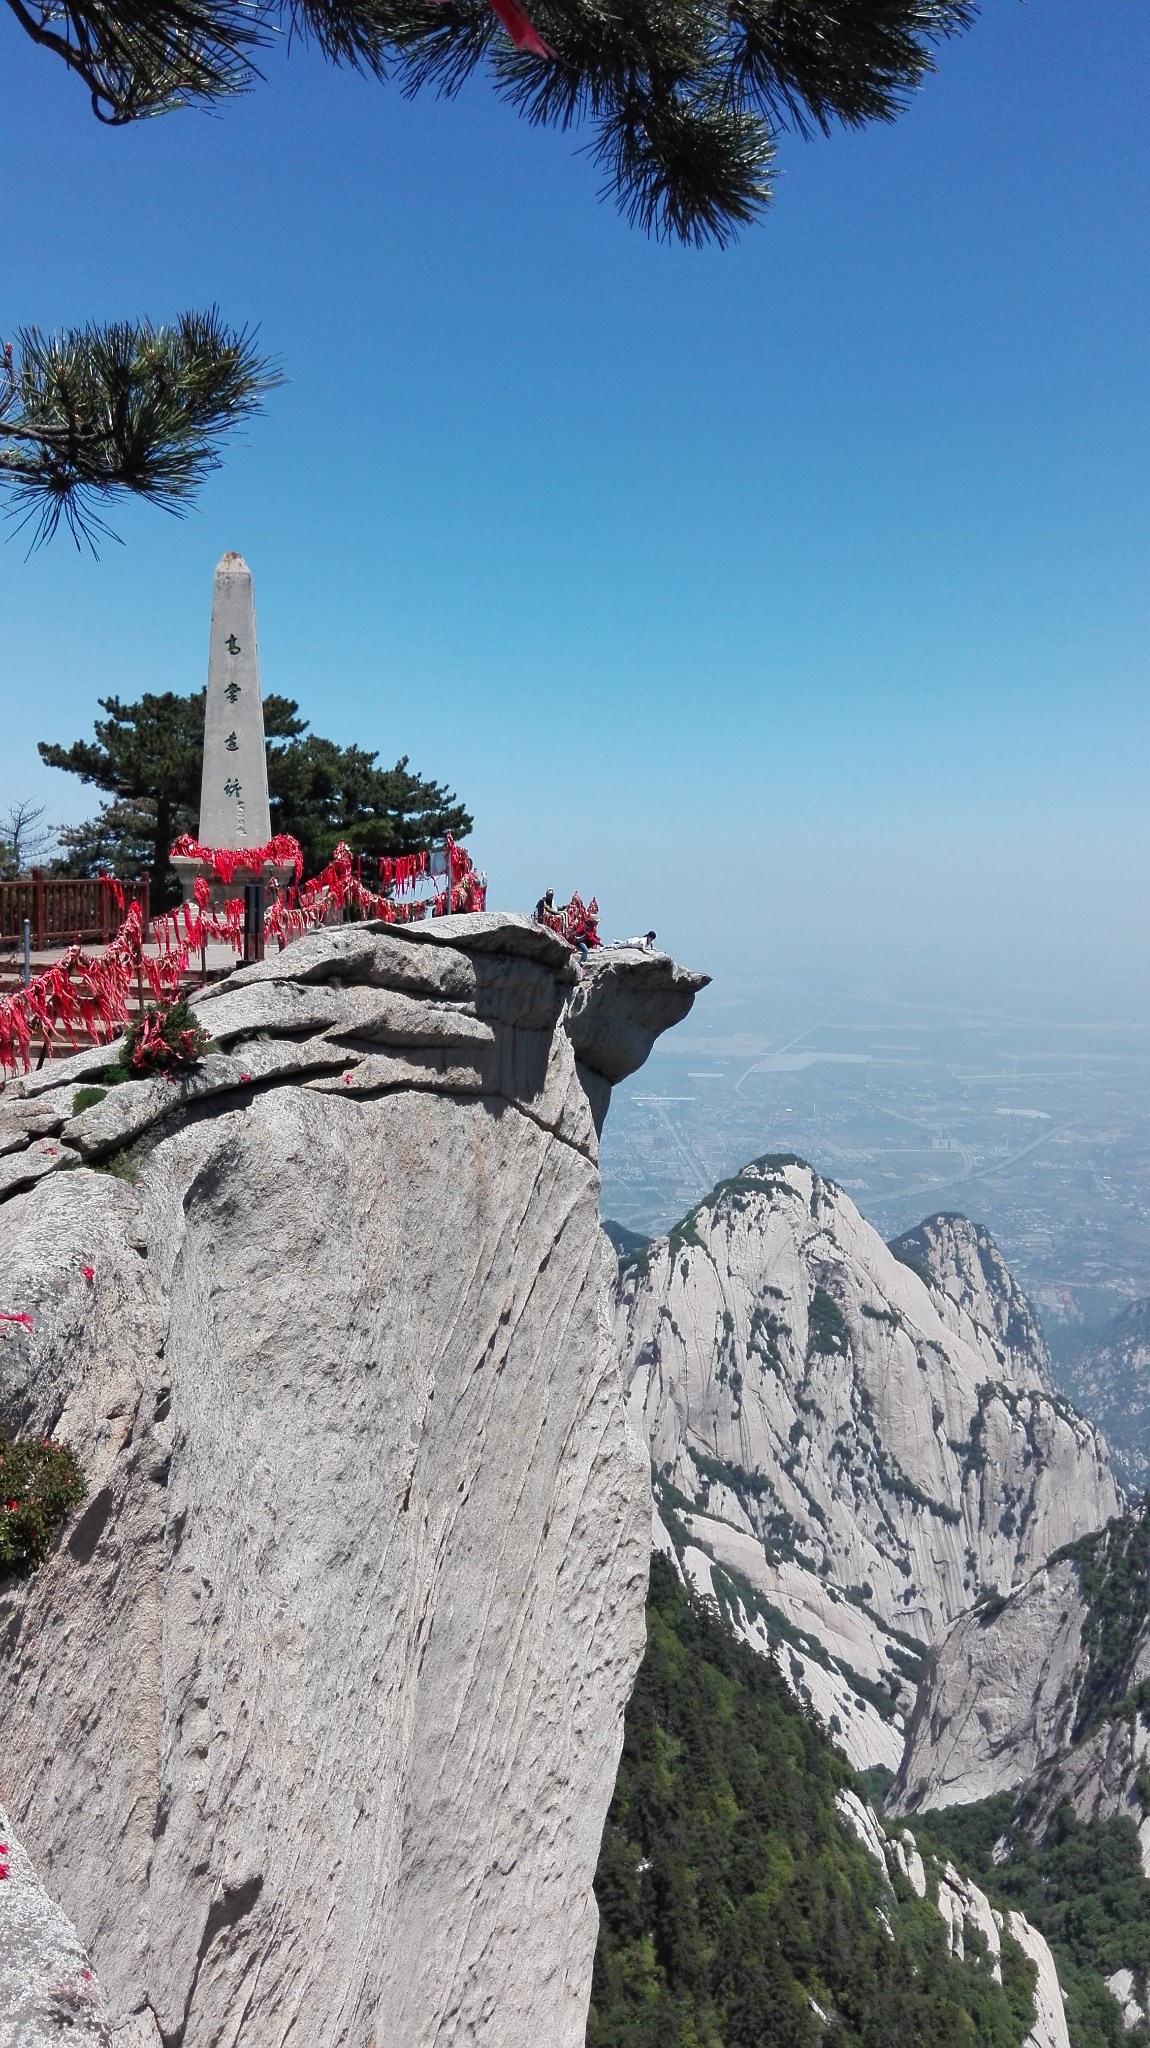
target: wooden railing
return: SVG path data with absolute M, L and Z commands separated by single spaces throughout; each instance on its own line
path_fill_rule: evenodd
M 22 942 L 24 919 L 29 920 L 31 948 L 39 952 L 78 943 L 89 945 L 108 944 L 123 921 L 123 911 L 109 882 L 102 878 L 46 877 L 41 869 L 34 868 L 26 875 L 10 881 L 0 881 L 0 946 L 19 947 Z M 126 902 L 140 902 L 144 929 L 147 933 L 150 922 L 150 876 L 146 870 L 139 879 L 121 884 Z

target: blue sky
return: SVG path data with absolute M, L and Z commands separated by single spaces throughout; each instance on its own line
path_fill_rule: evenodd
M 733 251 L 690 252 L 647 243 L 596 197 L 597 174 L 566 137 L 529 130 L 478 81 L 453 105 L 402 97 L 298 53 L 217 119 L 188 114 L 114 133 L 93 122 L 79 87 L 0 19 L 3 327 L 209 305 L 258 325 L 291 377 L 183 522 L 130 508 L 97 565 L 60 542 L 27 562 L 19 539 L 0 547 L 0 804 L 29 793 L 71 819 L 93 809 L 92 793 L 39 767 L 34 742 L 88 732 L 97 696 L 203 682 L 212 567 L 226 547 L 243 551 L 255 574 L 265 686 L 296 696 L 317 729 L 449 781 L 470 803 L 495 902 L 528 905 L 545 883 L 598 891 L 609 932 L 654 923 L 681 955 L 721 973 L 760 966 L 971 990 L 1000 977 L 1145 1001 L 1147 944 L 1148 169 L 1143 102 L 1150 22 L 1139 0 L 993 0 L 898 125 L 808 144 L 784 140 L 774 209 Z

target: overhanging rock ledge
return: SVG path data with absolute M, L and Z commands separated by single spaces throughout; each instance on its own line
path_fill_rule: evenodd
M 488 2043 L 490 2048 L 582 2048 L 596 1928 L 592 1879 L 642 1633 L 650 1514 L 646 1455 L 625 1426 L 598 1209 L 597 1141 L 612 1082 L 641 1063 L 657 1033 L 684 1016 L 703 981 L 660 956 L 605 950 L 577 982 L 567 949 L 524 919 L 488 915 L 401 929 L 359 925 L 317 933 L 196 1000 L 218 1048 L 188 1083 L 128 1082 L 73 1116 L 77 1079 L 95 1083 L 110 1057 L 87 1054 L 9 1086 L 0 1110 L 0 1295 L 32 1320 L 0 1338 L 0 1432 L 55 1432 L 76 1445 L 90 1491 L 58 1550 L 30 1581 L 0 1584 L 0 1795 L 45 1887 L 74 1925 L 100 1979 L 107 2025 L 120 2048 L 257 2048 Z

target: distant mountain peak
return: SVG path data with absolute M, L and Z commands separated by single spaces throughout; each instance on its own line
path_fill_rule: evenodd
M 1051 1360 L 1036 1314 L 1026 1295 L 1012 1275 L 1001 1252 L 987 1228 L 958 1213 L 938 1213 L 890 1242 L 893 1255 L 923 1279 L 948 1325 L 954 1325 L 947 1304 L 965 1316 L 984 1337 L 1002 1372 L 1050 1388 Z
M 1024 1300 L 988 1234 L 963 1218 L 931 1219 L 912 1239 L 917 1272 L 887 1246 L 843 1190 L 791 1155 L 767 1155 L 722 1181 L 673 1228 L 620 1267 L 618 1329 L 632 1423 L 648 1444 L 660 1499 L 694 1582 L 715 1591 L 724 1572 L 750 1587 L 776 1618 L 758 1616 L 783 1661 L 858 1764 L 898 1763 L 900 1717 L 912 1698 L 906 1655 L 938 1640 L 946 1626 L 985 1592 L 1018 1584 L 1052 1549 L 1100 1526 L 1119 1504 L 1102 1439 L 1047 1385 L 1045 1348 Z M 829 1665 L 810 1648 L 821 1642 Z

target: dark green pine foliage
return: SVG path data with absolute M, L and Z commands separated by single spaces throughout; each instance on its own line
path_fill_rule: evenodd
M 175 838 L 197 830 L 202 766 L 204 692 L 148 694 L 132 705 L 113 698 L 98 700 L 107 717 L 95 722 L 95 739 L 64 746 L 41 742 L 38 750 L 46 764 L 77 775 L 111 795 L 94 819 L 61 832 L 61 873 L 135 875 L 145 863 L 152 869 L 154 904 L 164 906 L 180 896 L 167 855 Z M 404 756 L 391 768 L 379 767 L 377 754 L 355 746 L 344 748 L 309 732 L 295 701 L 271 693 L 263 698 L 273 832 L 289 832 L 301 842 L 307 876 L 323 867 L 342 838 L 357 852 L 376 856 L 421 850 L 448 832 L 462 839 L 473 820 L 448 789 L 413 775 Z
M 309 732 L 285 746 L 269 749 L 269 785 L 273 831 L 291 832 L 300 842 L 305 854 L 305 873 L 314 873 L 327 862 L 341 839 L 356 853 L 376 857 L 423 850 L 449 833 L 461 840 L 472 828 L 472 816 L 442 784 L 424 780 L 410 770 L 407 755 L 390 768 L 379 766 L 377 753 L 355 746 L 344 748 Z
M 960 1965 L 949 1956 L 940 1916 L 902 1884 L 893 1895 L 870 1857 L 836 1813 L 835 1794 L 856 1779 L 809 1714 L 790 1696 L 777 1672 L 686 1593 L 667 1561 L 654 1558 L 648 1613 L 648 1647 L 627 1713 L 623 1754 L 596 1878 L 600 1928 L 587 2037 L 588 2048 L 975 2048 L 1018 2048 L 1032 2025 L 1034 1971 L 1012 1942 L 1005 1945 L 1003 1987 L 995 1984 L 983 1958 Z
M 27 33 L 83 80 L 98 118 L 117 124 L 188 105 L 211 105 L 256 81 L 261 53 L 288 27 L 332 60 L 397 83 L 409 95 L 427 86 L 450 98 L 477 67 L 531 121 L 565 128 L 589 123 L 589 150 L 604 172 L 604 189 L 643 228 L 684 241 L 723 240 L 758 214 L 770 198 L 769 172 L 780 130 L 809 132 L 894 118 L 933 66 L 932 45 L 966 27 L 976 14 L 975 0 L 625 0 L 522 0 L 552 55 L 539 56 L 517 45 L 485 0 L 124 0 L 7 0 Z
M 1065 1998 L 1072 2048 L 1150 2048 L 1150 2027 L 1144 2022 L 1127 2033 L 1119 2006 L 1105 1988 L 1105 1979 L 1123 1967 L 1133 1970 L 1141 1995 L 1150 1976 L 1150 1885 L 1143 1871 L 1137 1827 L 1130 1817 L 1083 1824 L 1068 1804 L 1059 1808 L 1039 1836 L 1031 1814 L 1010 1795 L 922 1816 L 914 1824 L 919 1843 L 950 1855 L 1000 1904 L 1017 1908 L 1045 1935 L 1054 1953 Z
M 926 1815 L 916 1822 L 916 1834 L 952 1855 L 1000 1902 L 1020 1909 L 1044 1933 L 1054 1952 L 1064 1990 L 1073 2048 L 1150 2048 L 1150 2022 L 1126 2031 L 1118 2005 L 1105 1988 L 1105 1980 L 1124 1967 L 1134 1973 L 1137 1997 L 1144 2010 L 1150 1984 L 1150 1883 L 1143 1869 L 1137 1825 L 1131 1816 L 1084 1823 L 1068 1803 L 1057 1804 L 1048 1781 L 1059 1772 L 1058 1759 L 1025 1792 Z M 1081 1639 L 1089 1661 L 1078 1697 L 1072 1740 L 1077 1745 L 1108 1724 L 1150 1719 L 1150 1681 L 1140 1678 L 1150 1610 L 1150 1496 L 1130 1512 L 1054 1554 L 1051 1563 L 1067 1558 L 1077 1565 L 1086 1609 Z M 1150 1772 L 1143 1767 L 1134 1784 L 1142 1818 L 1150 1818 Z
M 61 523 L 94 550 L 97 538 L 111 531 L 94 508 L 126 496 L 138 497 L 176 514 L 183 511 L 208 473 L 219 465 L 219 445 L 226 432 L 261 411 L 264 396 L 283 380 L 275 364 L 258 355 L 252 334 L 229 328 L 214 309 L 206 313 L 187 312 L 171 327 L 140 321 L 70 328 L 48 336 L 36 328 L 23 329 L 0 350 L 0 487 L 7 489 L 19 524 L 31 526 L 34 545 L 53 536 Z

